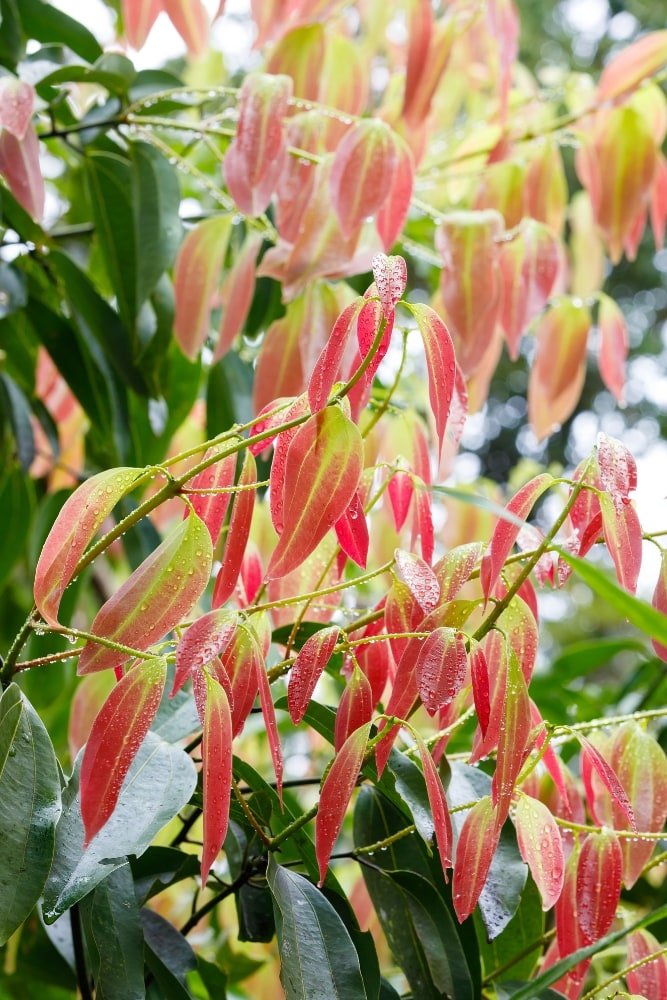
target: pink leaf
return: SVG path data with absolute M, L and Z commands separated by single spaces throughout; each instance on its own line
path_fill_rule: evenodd
M 343 823 L 344 817 L 361 768 L 370 732 L 370 723 L 366 723 L 350 735 L 336 756 L 322 787 L 316 821 L 315 831 L 316 851 L 320 877 L 319 886 L 323 885 L 331 853 Z
M 248 627 L 237 628 L 231 640 L 221 652 L 222 665 L 230 681 L 232 694 L 230 705 L 232 713 L 232 725 L 234 738 L 240 733 L 251 710 L 258 692 L 258 669 L 263 669 L 263 657 L 254 630 Z
M 396 531 L 400 532 L 406 520 L 414 490 L 412 477 L 407 472 L 397 471 L 392 474 L 388 487 L 388 494 L 391 506 Z
M 604 536 L 607 547 L 613 559 L 619 584 L 631 593 L 635 593 L 641 565 L 642 553 L 642 529 L 633 502 L 626 498 L 613 499 L 605 493 L 601 493 L 598 499 L 601 507 Z
M 332 388 L 338 377 L 348 339 L 359 314 L 366 302 L 363 298 L 358 298 L 345 308 L 336 321 L 329 338 L 317 361 L 311 376 L 308 388 L 308 399 L 312 413 L 316 413 L 327 405 Z
M 41 220 L 44 214 L 45 192 L 39 157 L 39 142 L 33 126 L 29 124 L 22 139 L 18 139 L 8 130 L 3 130 L 0 134 L 0 173 L 4 178 L 11 192 L 22 207 L 36 220 Z
M 123 20 L 126 38 L 132 47 L 137 50 L 141 49 L 147 39 L 148 35 L 162 8 L 162 0 L 122 0 Z
M 212 601 L 213 607 L 219 607 L 231 597 L 238 579 L 249 536 L 254 506 L 256 489 L 249 488 L 236 493 L 234 500 L 221 566 L 216 578 Z M 246 451 L 238 486 L 250 486 L 257 482 L 257 473 L 255 460 L 250 451 Z
M 407 283 L 407 266 L 404 258 L 400 256 L 389 257 L 381 253 L 375 256 L 372 261 L 372 271 L 382 306 L 383 315 L 388 321 L 392 317 L 396 305 L 402 297 Z
M 635 459 L 629 450 L 622 442 L 601 432 L 597 437 L 596 450 L 596 470 L 599 482 L 594 483 L 608 493 L 615 501 L 624 499 L 637 488 L 637 468 Z
M 551 813 L 542 802 L 527 795 L 520 795 L 514 817 L 519 849 L 522 857 L 529 867 L 542 899 L 542 907 L 545 911 L 551 908 L 559 897 L 563 886 L 565 865 L 562 842 L 558 827 Z
M 581 734 L 577 735 L 582 747 L 582 765 L 584 761 L 593 768 L 604 785 L 629 822 L 633 830 L 637 830 L 635 816 L 627 795 L 616 773 L 589 740 Z
M 413 520 L 411 536 L 411 545 L 414 546 L 416 538 L 419 537 L 422 557 L 428 564 L 432 562 L 435 540 L 432 513 L 431 498 L 424 482 L 420 477 L 414 475 L 413 479 L 415 490 L 413 508 Z
M 31 85 L 8 75 L 0 78 L 0 128 L 8 131 L 18 140 L 22 140 L 25 136 L 32 118 L 35 92 Z
M 216 657 L 220 656 L 232 640 L 239 619 L 235 612 L 220 609 L 212 611 L 200 617 L 185 630 L 176 648 L 176 668 L 170 698 L 175 695 L 193 672 L 198 670 Z
M 438 605 L 440 598 L 440 586 L 437 578 L 430 566 L 422 559 L 412 553 L 396 548 L 395 553 L 396 568 L 399 577 L 406 585 L 425 615 L 430 612 Z
M 457 546 L 449 551 L 434 565 L 433 570 L 438 580 L 441 590 L 441 600 L 450 601 L 454 599 L 472 574 L 482 554 L 484 544 L 478 541 Z
M 667 996 L 667 958 L 664 954 L 658 955 L 662 947 L 655 937 L 646 930 L 642 929 L 629 935 L 627 942 L 628 948 L 628 964 L 632 965 L 656 953 L 656 958 L 626 974 L 628 988 L 633 994 L 637 994 L 647 997 L 660 997 Z
M 577 917 L 584 944 L 590 944 L 604 936 L 610 928 L 614 920 L 620 896 L 623 861 L 619 840 L 613 832 L 602 832 L 588 835 L 583 843 L 578 861 L 576 881 Z
M 254 657 L 261 709 L 266 728 L 276 781 L 276 788 L 280 801 L 282 802 L 283 763 L 282 753 L 269 681 L 266 671 L 264 660 L 252 630 L 248 629 L 251 644 L 257 648 Z
M 456 364 L 453 344 L 446 326 L 434 310 L 424 304 L 410 304 L 409 308 L 416 320 L 422 337 L 426 356 L 429 384 L 429 398 L 436 425 L 439 441 L 439 451 L 441 452 L 453 395 L 456 375 Z
M 500 832 L 496 819 L 496 811 L 489 796 L 485 796 L 477 802 L 467 815 L 457 842 L 453 881 L 453 904 L 458 919 L 461 924 L 474 910 L 485 883 L 497 845 Z
M 350 735 L 361 726 L 370 721 L 373 713 L 372 691 L 368 679 L 356 664 L 353 671 L 349 678 L 340 700 L 336 713 L 334 740 L 335 750 L 339 751 Z
M 366 217 L 375 215 L 386 200 L 391 190 L 398 161 L 397 144 L 392 130 L 379 119 L 359 119 L 349 130 L 336 149 L 330 179 L 332 202 L 344 236 L 350 236 Z
M 487 732 L 490 718 L 490 692 L 488 666 L 482 647 L 475 643 L 470 655 L 471 678 L 474 703 L 482 736 L 485 737 Z
M 555 286 L 561 266 L 562 250 L 559 240 L 549 228 L 531 219 L 525 219 L 521 222 L 518 235 L 512 240 L 502 244 L 499 259 L 501 279 L 501 305 L 499 318 L 506 337 L 510 356 L 514 361 L 518 357 L 520 338 L 530 323 L 546 304 Z
M 335 523 L 334 527 L 338 541 L 344 553 L 362 568 L 366 568 L 369 544 L 369 538 L 368 527 L 364 509 L 357 489 L 349 506 L 345 512 Z
M 185 42 L 190 54 L 195 57 L 200 57 L 206 52 L 208 45 L 209 22 L 207 12 L 201 0 L 161 0 L 162 6 L 175 28 Z
M 205 706 L 203 722 L 202 755 L 203 790 L 203 844 L 201 862 L 202 885 L 206 884 L 209 872 L 222 847 L 227 833 L 232 781 L 232 719 L 227 695 L 223 686 L 205 670 L 199 675 L 205 691 Z
M 661 562 L 660 571 L 652 599 L 652 606 L 667 616 L 667 550 L 663 549 L 661 553 Z M 667 662 L 667 647 L 656 640 L 652 640 L 652 644 L 656 653 L 663 661 Z
M 540 318 L 537 333 L 537 354 L 529 377 L 528 405 L 530 422 L 538 438 L 542 439 L 563 423 L 572 413 L 579 399 L 585 378 L 587 340 L 591 324 L 590 311 L 578 300 L 562 299 L 546 311 Z
M 184 354 L 191 360 L 195 359 L 209 332 L 211 302 L 219 279 L 231 233 L 232 219 L 231 215 L 216 215 L 200 223 L 188 232 L 179 250 L 174 271 L 174 291 L 175 303 L 174 334 Z
M 600 346 L 598 358 L 599 371 L 604 384 L 619 402 L 623 402 L 623 396 L 625 384 L 625 364 L 628 352 L 628 336 L 626 323 L 622 312 L 616 303 L 607 295 L 599 292 L 599 302 L 598 323 L 600 331 Z
M 464 684 L 467 670 L 467 657 L 464 635 L 452 628 L 442 627 L 434 630 L 423 643 L 415 666 L 421 698 L 426 709 L 432 716 L 439 709 L 451 703 Z
M 275 444 L 270 476 L 270 512 L 273 525 L 278 534 L 282 533 L 284 526 L 284 488 L 287 457 L 290 445 L 298 430 L 296 426 L 279 432 Z M 308 401 L 305 396 L 299 396 L 288 409 L 282 412 L 280 423 L 288 423 L 292 420 L 308 414 Z
M 651 76 L 667 62 L 667 30 L 649 33 L 624 48 L 607 63 L 601 75 L 598 87 L 597 98 L 602 102 L 615 98 L 634 89 L 647 77 Z
M 222 455 L 225 449 L 223 444 L 205 451 L 204 460 L 216 453 L 221 453 L 222 457 L 192 479 L 187 486 L 187 490 L 213 490 L 233 487 L 236 465 L 236 454 Z M 205 523 L 211 537 L 212 545 L 216 544 L 232 496 L 232 492 L 212 493 L 190 493 L 189 498 L 196 515 Z M 189 509 L 184 514 L 187 516 Z
M 376 216 L 376 227 L 386 252 L 392 247 L 399 237 L 407 218 L 413 191 L 415 168 L 413 156 L 411 151 L 407 144 L 399 135 L 395 137 L 397 157 L 396 167 L 388 196 Z
M 255 288 L 255 275 L 257 258 L 264 239 L 260 233 L 251 231 L 247 236 L 231 270 L 225 280 L 221 293 L 222 316 L 218 340 L 213 358 L 214 363 L 222 358 L 230 349 L 235 338 L 243 329 L 251 306 Z
M 434 827 L 437 844 L 445 881 L 447 881 L 446 869 L 452 867 L 452 829 L 451 820 L 442 782 L 432 756 L 423 740 L 419 739 L 418 746 Z
M 331 626 L 317 632 L 307 640 L 299 652 L 291 669 L 288 687 L 288 708 L 292 722 L 296 725 L 302 720 L 315 687 L 320 677 L 331 657 L 340 633 L 338 626 Z

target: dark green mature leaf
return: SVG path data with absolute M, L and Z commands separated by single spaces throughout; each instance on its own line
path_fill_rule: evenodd
M 527 979 L 534 971 L 542 950 L 541 938 L 544 932 L 545 915 L 542 909 L 540 895 L 533 881 L 529 879 L 522 894 L 520 904 L 516 912 L 501 934 L 489 943 L 485 926 L 478 911 L 474 913 L 474 918 L 485 975 L 494 979 L 494 981 Z M 501 969 L 510 963 L 513 963 L 496 978 L 492 975 L 496 969 Z M 537 941 L 535 949 L 518 958 L 525 949 Z
M 146 945 L 145 952 L 146 963 L 162 990 L 162 995 L 169 1000 L 178 1000 L 192 996 L 186 985 L 186 974 L 197 967 L 196 957 L 191 947 L 183 935 L 170 923 L 154 911 L 144 908 L 141 912 L 141 917 Z
M 135 895 L 133 881 L 129 863 L 111 872 L 96 889 L 82 900 L 80 905 L 82 922 L 91 963 L 91 969 L 95 983 L 97 1000 L 143 1000 L 145 993 L 143 967 L 143 931 Z
M 17 0 L 0 0 L 0 62 L 5 66 L 13 70 L 22 55 L 24 45 L 18 8 Z
M 5 579 L 24 552 L 30 533 L 35 504 L 33 483 L 15 467 L 0 483 L 0 523 L 12 526 L 12 530 L 5 533 L 0 548 L 0 584 Z
M 27 291 L 25 275 L 16 268 L 3 261 L 0 265 L 0 320 L 24 307 L 27 302 Z
M 252 366 L 245 362 L 234 353 L 229 353 L 210 370 L 207 391 L 207 436 L 213 436 L 225 430 L 236 422 L 246 422 L 252 418 L 252 399 L 253 371 Z
M 410 758 L 396 750 L 392 749 L 387 765 L 390 772 L 394 777 L 395 790 L 408 807 L 413 818 L 416 828 L 424 840 L 429 851 L 435 829 L 424 778 L 423 773 Z
M 80 812 L 79 775 L 82 753 L 77 758 L 72 776 L 63 795 L 63 813 L 56 831 L 56 845 L 53 866 L 44 893 L 44 917 L 50 922 L 94 888 L 113 870 L 122 866 L 128 855 L 141 855 L 148 847 L 156 834 L 189 800 L 196 785 L 196 770 L 190 758 L 179 748 L 166 743 L 150 731 L 140 748 L 124 782 L 116 808 L 111 818 L 84 852 L 83 845 L 83 825 Z
M 104 53 L 92 66 L 80 65 L 70 65 L 64 66 L 47 75 L 40 80 L 40 86 L 53 86 L 70 82 L 77 82 L 101 85 L 111 92 L 122 96 L 126 95 L 136 74 L 135 69 L 131 61 L 119 53 Z
M 215 1000 L 225 1000 L 226 996 L 227 980 L 227 976 L 223 970 L 217 965 L 204 959 L 199 955 L 197 955 L 197 970 L 200 977 L 211 998 L 215 998 Z
M 155 147 L 143 142 L 134 142 L 130 147 L 135 238 L 138 251 L 136 280 L 138 307 L 146 300 L 155 287 L 160 277 L 174 262 L 182 236 L 182 226 L 179 215 L 180 193 L 177 173 L 167 160 Z
M 65 45 L 78 55 L 92 63 L 104 53 L 93 34 L 78 21 L 51 5 L 40 0 L 21 0 L 19 9 L 24 32 L 28 37 L 44 43 L 56 43 Z
M 23 392 L 13 379 L 4 373 L 0 373 L 0 402 L 12 429 L 16 447 L 16 454 L 22 470 L 26 474 L 35 456 L 35 442 L 30 417 L 30 406 Z
M 361 931 L 354 911 L 347 897 L 330 891 L 325 884 L 322 890 L 344 924 L 352 940 L 359 957 L 361 971 L 368 1000 L 378 1000 L 381 984 L 381 978 L 378 958 L 373 937 L 370 931 Z
M 238 941 L 270 942 L 275 934 L 275 930 L 270 893 L 266 887 L 246 883 L 239 888 L 235 895 L 236 907 L 239 926 Z
M 0 870 L 0 944 L 4 944 L 28 915 L 42 892 L 53 860 L 56 824 L 61 810 L 60 781 L 55 754 L 45 727 L 17 685 L 11 683 L 0 700 L 0 840 L 2 855 Z
M 281 962 L 281 980 L 287 1000 L 367 1000 L 357 952 L 342 921 L 324 895 L 304 877 L 277 864 L 271 855 L 266 877 L 274 900 L 274 911 Z
M 184 853 L 176 848 L 159 846 L 152 846 L 139 857 L 132 857 L 130 861 L 137 899 L 142 903 L 165 888 L 187 878 L 193 877 L 200 872 L 200 864 L 196 855 Z

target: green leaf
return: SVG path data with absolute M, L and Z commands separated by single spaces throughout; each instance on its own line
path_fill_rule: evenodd
M 126 95 L 133 80 L 136 75 L 135 69 L 131 61 L 119 53 L 104 53 L 92 66 L 80 65 L 70 65 L 64 66 L 47 75 L 40 80 L 39 86 L 54 86 L 64 83 L 75 82 L 91 84 L 98 84 L 106 88 L 109 92 L 122 96 Z
M 592 564 L 573 555 L 563 549 L 555 547 L 562 557 L 588 586 L 614 610 L 647 635 L 663 644 L 667 644 L 667 616 L 620 587 L 604 572 Z
M 96 988 L 96 1000 L 143 1000 L 145 995 L 143 957 L 143 932 L 134 890 L 134 885 L 129 863 L 111 872 L 96 889 L 82 900 L 80 905 L 82 922 L 90 959 L 91 969 Z
M 435 829 L 424 778 L 423 773 L 412 760 L 393 748 L 387 764 L 389 771 L 393 774 L 395 790 L 408 807 L 413 818 L 417 830 L 425 842 L 429 851 Z
M 78 21 L 53 6 L 40 0 L 20 0 L 20 15 L 24 31 L 28 37 L 44 43 L 54 43 L 67 45 L 73 52 L 92 63 L 104 54 L 94 35 Z
M 16 448 L 16 456 L 23 472 L 27 473 L 35 456 L 35 442 L 30 418 L 31 413 L 29 404 L 23 392 L 13 379 L 4 373 L 0 373 L 0 403 L 12 430 Z
M 141 912 L 145 941 L 145 955 L 146 963 L 156 980 L 166 1000 L 185 1000 L 191 996 L 186 984 L 186 974 L 196 968 L 196 957 L 191 947 L 183 935 L 170 923 L 154 911 L 144 908 Z
M 509 979 L 522 980 L 529 978 L 536 966 L 542 950 L 541 938 L 544 932 L 545 917 L 542 908 L 540 895 L 533 881 L 529 879 L 522 894 L 520 904 L 516 912 L 499 936 L 489 943 L 487 937 L 486 928 L 477 909 L 473 915 L 486 978 L 495 978 L 500 981 Z M 510 967 L 496 977 L 492 975 L 496 969 L 501 969 L 511 962 Z M 537 942 L 535 949 L 518 958 L 533 942 Z
M 360 970 L 359 959 L 351 939 L 342 921 L 324 895 L 302 876 L 277 864 L 271 855 L 266 878 L 274 900 L 274 910 L 281 964 L 281 982 L 285 991 L 286 1000 L 366 1000 L 367 996 Z
M 93 889 L 113 870 L 124 864 L 128 855 L 143 855 L 158 832 L 189 800 L 196 785 L 196 770 L 190 758 L 179 748 L 168 744 L 149 731 L 124 781 L 116 808 L 110 820 L 84 851 L 79 789 L 79 775 L 83 751 L 78 755 L 72 776 L 63 795 L 63 813 L 56 830 L 56 845 L 52 869 L 44 891 L 44 917 L 50 922 Z
M 56 824 L 61 808 L 60 782 L 56 759 L 49 736 L 41 721 L 17 685 L 11 683 L 0 699 L 0 841 L 2 847 L 2 864 L 0 868 L 0 944 L 4 944 L 29 914 L 42 892 L 53 860 Z
M 156 148 L 144 142 L 134 142 L 130 147 L 135 238 L 137 249 L 137 302 L 139 306 L 148 298 L 161 276 L 173 264 L 182 236 L 182 226 L 179 215 L 180 191 L 176 171 Z
M 21 57 L 24 45 L 18 8 L 16 0 L 0 0 L 0 63 L 4 66 L 13 70 Z
M 271 895 L 266 887 L 246 883 L 239 888 L 235 895 L 236 907 L 239 927 L 238 936 L 238 941 L 262 942 L 267 943 L 271 941 L 276 933 L 271 904 Z
M 0 584 L 8 576 L 17 561 L 23 556 L 30 533 L 35 504 L 33 483 L 16 468 L 0 481 L 0 523 L 12 526 L 12 531 L 5 532 L 0 550 Z
M 227 976 L 223 970 L 217 965 L 197 955 L 197 970 L 200 977 L 211 998 L 215 998 L 215 1000 L 225 1000 L 226 996 L 227 980 Z
M 200 865 L 196 855 L 184 853 L 176 848 L 159 846 L 152 846 L 139 857 L 132 857 L 130 861 L 137 899 L 142 902 L 164 890 L 165 887 L 173 885 L 186 878 L 192 877 L 199 873 Z
M 0 265 L 0 291 L 1 295 L 0 306 L 0 320 L 24 307 L 27 302 L 27 291 L 25 275 L 16 268 L 3 261 Z

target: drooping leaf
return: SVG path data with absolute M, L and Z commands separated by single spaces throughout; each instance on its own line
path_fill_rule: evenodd
M 427 792 L 432 815 L 435 835 L 444 876 L 447 882 L 446 870 L 452 865 L 452 826 L 442 781 L 434 762 L 431 754 L 423 740 L 418 740 L 420 760 L 422 764 Z
M 388 195 L 376 216 L 376 228 L 386 251 L 390 250 L 400 235 L 407 218 L 413 191 L 415 170 L 414 158 L 408 145 L 400 136 L 396 136 L 395 141 L 397 160 L 392 182 Z
M 516 781 L 528 752 L 531 729 L 530 707 L 527 686 L 519 663 L 515 653 L 510 651 L 507 661 L 504 689 L 504 696 L 495 770 L 492 785 L 492 799 L 497 812 L 497 822 L 501 826 L 507 816 Z
M 663 549 L 661 555 L 660 571 L 653 594 L 652 601 L 653 608 L 667 617 L 667 550 Z M 656 653 L 663 661 L 667 661 L 667 643 L 657 641 L 654 637 L 652 644 Z
M 365 303 L 364 298 L 357 298 L 342 311 L 336 320 L 326 343 L 316 362 L 310 378 L 308 389 L 308 401 L 313 414 L 327 406 L 331 390 L 337 378 L 351 332 Z
M 322 786 L 316 820 L 315 833 L 316 847 L 320 879 L 318 885 L 322 886 L 325 880 L 330 856 L 341 829 L 347 808 L 359 774 L 370 731 L 370 722 L 367 722 L 351 733 L 337 752 L 332 765 Z
M 302 720 L 316 684 L 331 657 L 340 633 L 338 626 L 332 626 L 318 631 L 305 642 L 299 652 L 291 669 L 288 686 L 288 705 L 292 722 L 296 725 Z
M 598 297 L 599 306 L 598 315 L 598 324 L 600 332 L 600 343 L 598 359 L 598 365 L 601 377 L 605 385 L 619 402 L 623 402 L 625 382 L 625 364 L 628 352 L 628 333 L 624 316 L 618 305 L 607 295 L 600 293 Z
M 626 974 L 628 988 L 634 993 L 647 997 L 654 995 L 658 997 L 667 993 L 667 958 L 664 954 Z M 632 965 L 662 950 L 661 945 L 651 933 L 645 930 L 639 930 L 629 936 L 627 944 L 628 950 L 628 964 Z
M 289 427 L 278 433 L 275 442 L 273 459 L 271 464 L 270 485 L 270 509 L 271 519 L 276 532 L 281 534 L 284 528 L 284 492 L 287 457 L 290 445 L 299 427 Z M 283 413 L 280 423 L 287 424 L 297 418 L 304 416 L 308 413 L 308 401 L 302 394 Z
M 40 166 L 38 137 L 31 123 L 20 140 L 10 131 L 6 129 L 0 133 L 0 172 L 17 201 L 26 212 L 40 222 L 44 214 L 45 198 L 45 188 Z
M 408 514 L 414 490 L 412 478 L 407 472 L 397 471 L 390 478 L 387 491 L 389 498 L 395 527 L 397 532 L 401 531 Z
M 615 772 L 595 746 L 583 735 L 577 734 L 582 747 L 582 762 L 586 762 L 589 766 L 593 768 L 613 799 L 622 811 L 633 829 L 637 829 L 636 821 L 632 807 L 625 790 Z
M 584 946 L 600 939 L 609 930 L 614 920 L 620 897 L 623 861 L 619 841 L 615 834 L 609 831 L 599 833 L 589 834 L 583 842 L 578 860 L 576 882 L 577 918 Z
M 565 421 L 572 413 L 580 396 L 585 376 L 586 345 L 591 324 L 591 317 L 588 308 L 576 300 L 563 298 L 544 312 L 539 321 L 537 333 L 537 355 L 530 374 L 528 396 L 529 420 L 538 438 L 544 438 Z
M 604 492 L 599 497 L 605 541 L 615 565 L 618 582 L 625 589 L 633 594 L 636 590 L 641 565 L 642 553 L 642 528 L 634 505 L 631 500 L 625 498 L 613 499 Z
M 231 492 L 213 492 L 217 490 L 223 490 L 233 486 L 236 466 L 236 454 L 227 455 L 223 454 L 220 459 L 190 480 L 188 487 L 189 491 L 203 490 L 212 492 L 201 493 L 189 492 L 189 498 L 195 513 L 205 524 L 211 537 L 212 546 L 215 546 L 232 496 Z M 203 456 L 203 460 L 210 458 L 216 453 L 223 453 L 226 447 L 221 445 L 207 450 Z
M 546 304 L 554 288 L 561 264 L 562 251 L 558 240 L 553 231 L 531 219 L 524 219 L 521 223 L 518 234 L 513 240 L 502 245 L 499 258 L 501 278 L 501 302 L 499 318 L 506 338 L 510 355 L 515 361 L 518 356 L 520 340 L 528 325 L 539 313 Z
M 238 487 L 245 487 L 235 494 L 229 526 L 220 568 L 216 578 L 212 601 L 213 607 L 218 607 L 225 603 L 233 594 L 240 572 L 249 536 L 254 508 L 256 492 L 252 487 L 257 481 L 257 470 L 255 458 L 247 449 L 238 483 Z
M 397 144 L 392 131 L 381 119 L 359 119 L 349 130 L 336 149 L 330 180 L 332 202 L 344 236 L 348 237 L 359 228 L 365 218 L 376 214 L 389 195 L 397 166 Z
M 91 627 L 91 633 L 143 651 L 186 616 L 207 585 L 210 575 L 212 560 L 212 546 L 207 528 L 197 516 L 192 514 L 171 532 L 166 538 L 103 606 L 96 616 Z M 127 654 L 88 641 L 79 659 L 78 672 L 82 674 L 118 666 L 127 658 Z
M 349 506 L 342 516 L 335 523 L 334 527 L 339 544 L 344 553 L 362 568 L 366 569 L 369 544 L 369 537 L 367 521 L 360 495 L 357 489 Z
M 343 745 L 352 734 L 371 719 L 373 712 L 372 690 L 368 678 L 356 663 L 342 694 L 336 713 L 336 720 L 334 738 L 334 744 L 336 751 L 340 751 Z
M 96 988 L 96 994 L 103 999 L 123 996 L 130 1000 L 141 1000 L 145 995 L 143 949 L 143 933 L 134 888 L 134 884 L 129 864 L 125 864 L 110 873 L 81 903 L 81 918 Z
M 180 248 L 174 269 L 174 290 L 175 302 L 174 333 L 183 353 L 192 360 L 196 358 L 209 330 L 209 319 L 212 300 L 223 264 L 232 228 L 232 215 L 213 215 L 199 224 L 188 232 Z
M 606 64 L 600 78 L 597 91 L 598 100 L 605 101 L 618 97 L 637 87 L 646 77 L 650 77 L 667 62 L 667 31 L 656 31 L 647 34 L 625 47 Z
M 203 670 L 197 677 L 201 677 L 205 688 L 205 708 L 203 721 L 202 759 L 203 779 L 203 831 L 204 841 L 202 850 L 201 869 L 202 885 L 206 884 L 209 872 L 219 853 L 227 833 L 232 777 L 232 720 L 228 699 L 223 686 L 207 671 Z
M 214 363 L 224 356 L 231 347 L 235 338 L 244 328 L 252 302 L 255 286 L 255 275 L 257 258 L 262 245 L 263 237 L 259 232 L 249 232 L 239 252 L 229 273 L 226 277 L 221 291 L 222 309 L 222 316 L 218 340 L 213 359 Z
M 254 649 L 254 663 L 257 679 L 261 709 L 266 729 L 276 781 L 276 789 L 280 800 L 282 801 L 283 762 L 282 751 L 279 737 L 275 712 L 270 686 L 263 657 L 256 638 L 249 628 L 250 642 Z
M 550 909 L 558 898 L 562 890 L 564 871 L 564 860 L 561 836 L 552 814 L 542 802 L 527 795 L 521 795 L 514 816 L 517 838 L 522 857 L 529 866 L 531 873 L 540 893 L 544 910 Z
M 177 693 L 190 675 L 224 652 L 234 635 L 238 619 L 237 613 L 221 609 L 216 609 L 200 617 L 185 630 L 176 648 L 176 668 L 170 698 Z
M 456 363 L 453 344 L 448 329 L 434 310 L 424 304 L 410 304 L 408 307 L 416 319 L 421 334 L 426 356 L 428 373 L 430 406 L 435 419 L 439 442 L 440 454 L 443 445 L 444 437 L 453 397 L 456 374 Z
M 123 22 L 126 37 L 132 47 L 136 49 L 141 49 L 161 9 L 161 0 L 122 0 Z
M 420 694 L 425 708 L 432 715 L 440 709 L 451 703 L 463 686 L 467 670 L 467 659 L 465 639 L 462 633 L 452 628 L 443 627 L 434 629 L 423 643 L 415 666 Z
M 485 796 L 477 802 L 467 815 L 456 845 L 453 884 L 453 898 L 454 906 L 459 922 L 463 922 L 473 911 L 484 886 L 501 831 L 496 822 L 496 810 L 492 803 L 490 796 Z
M 164 9 L 172 23 L 185 42 L 190 54 L 195 57 L 203 56 L 208 45 L 209 23 L 206 9 L 201 0 L 161 0 Z

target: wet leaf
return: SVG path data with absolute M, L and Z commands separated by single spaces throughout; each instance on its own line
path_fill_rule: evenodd
M 341 829 L 350 800 L 360 771 L 370 732 L 370 722 L 367 722 L 351 733 L 337 752 L 330 769 L 322 785 L 318 810 L 315 823 L 315 840 L 320 879 L 318 884 L 322 886 L 326 877 L 329 859 Z
M 562 842 L 558 828 L 552 815 L 545 805 L 538 800 L 527 795 L 521 795 L 514 815 L 514 820 L 520 852 L 524 860 L 529 866 L 531 873 L 540 893 L 544 910 L 550 909 L 559 897 L 562 890 L 565 866 Z

